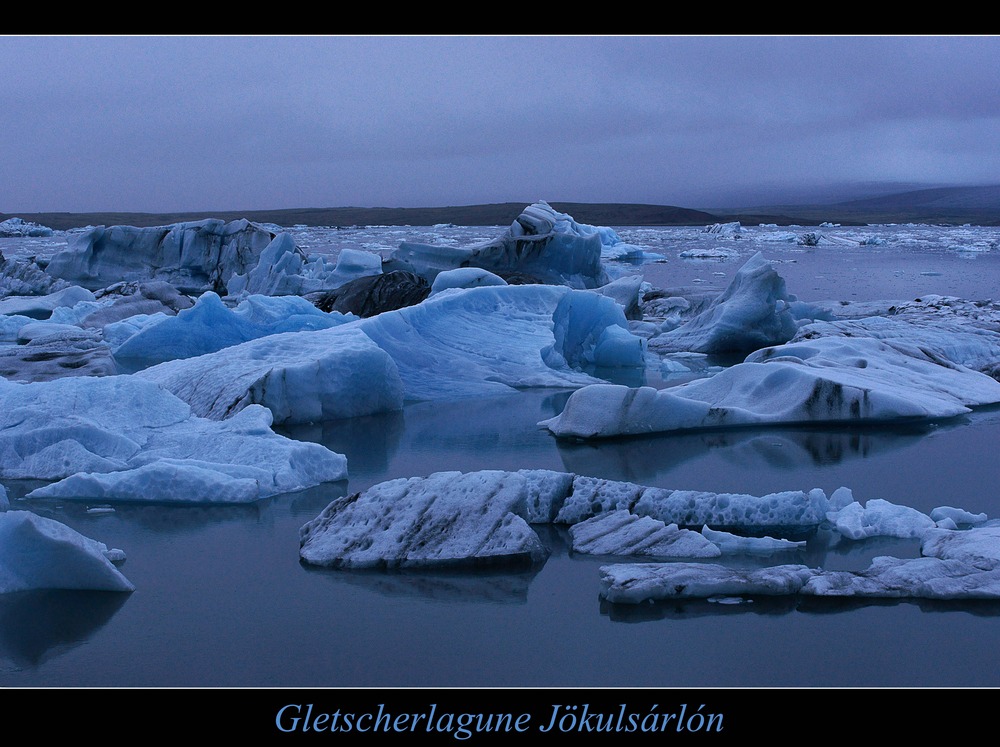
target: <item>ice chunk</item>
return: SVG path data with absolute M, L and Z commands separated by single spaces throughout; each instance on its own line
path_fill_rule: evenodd
M 403 386 L 394 361 L 354 324 L 346 327 L 272 335 L 197 357 L 165 362 L 139 372 L 134 376 L 159 384 L 189 404 L 197 416 L 220 420 L 254 403 L 267 407 L 278 424 L 305 423 L 359 416 L 402 409 Z
M 303 526 L 300 533 L 300 557 L 309 564 L 338 568 L 391 568 L 475 566 L 499 564 L 529 565 L 544 560 L 547 554 L 536 534 L 522 517 L 525 510 L 525 478 L 518 474 L 488 471 L 464 474 L 456 472 L 437 473 L 425 478 L 398 479 L 379 484 L 361 493 L 335 500 L 317 518 Z
M 53 235 L 53 229 L 40 224 L 24 220 L 18 217 L 11 217 L 0 222 L 0 238 L 19 237 L 46 237 Z
M 601 568 L 601 596 L 610 602 L 636 604 L 644 601 L 740 595 L 795 595 L 830 597 L 960 599 L 1000 599 L 1000 568 L 982 569 L 965 562 L 927 557 L 911 559 L 876 557 L 867 569 L 857 572 L 811 569 L 802 565 L 783 565 L 754 569 L 740 569 L 705 563 L 662 563 L 610 565 Z
M 545 202 L 538 202 L 524 209 L 505 234 L 492 241 L 468 247 L 435 246 L 404 241 L 385 264 L 391 269 L 407 270 L 431 280 L 440 272 L 461 267 L 476 267 L 490 271 L 502 277 L 512 273 L 533 276 L 544 282 L 569 285 L 578 288 L 594 288 L 609 281 L 601 263 L 602 237 L 610 243 L 610 229 L 579 224 L 569 215 L 556 211 Z
M 186 403 L 154 384 L 130 375 L 98 378 L 85 377 L 26 384 L 0 380 L 0 398 L 5 406 L 0 412 L 0 478 L 58 480 L 80 473 L 124 472 L 168 459 L 229 475 L 254 477 L 258 499 L 346 477 L 346 458 L 321 446 L 286 439 L 270 431 L 271 413 L 263 407 L 252 405 L 222 423 L 195 417 Z M 145 483 L 140 479 L 133 482 L 136 492 L 129 499 L 147 499 Z M 82 500 L 95 497 L 82 490 L 69 497 Z M 93 483 L 95 492 L 102 495 L 106 488 Z M 199 494 L 211 501 L 212 495 L 206 490 Z M 114 479 L 126 480 L 123 473 Z
M 718 546 L 697 532 L 679 528 L 676 524 L 667 525 L 660 521 L 646 517 L 641 517 L 624 510 L 617 510 L 598 515 L 574 525 L 570 529 L 574 551 L 587 554 L 701 558 L 718 557 L 721 553 Z
M 930 518 L 937 522 L 941 521 L 945 519 L 949 519 L 959 525 L 976 525 L 981 524 L 987 521 L 987 515 L 984 513 L 974 514 L 963 509 L 946 506 L 942 506 L 934 509 L 930 512 Z
M 114 352 L 117 359 L 148 365 L 212 353 L 234 345 L 270 335 L 287 332 L 326 329 L 345 323 L 353 318 L 339 313 L 326 314 L 304 299 L 295 296 L 273 297 L 255 295 L 247 297 L 234 310 L 225 305 L 217 294 L 208 292 L 201 296 L 192 308 L 182 311 L 173 317 L 161 317 L 157 322 L 144 325 L 116 347 Z
M 256 266 L 261 255 L 275 237 L 272 232 L 246 220 L 238 220 L 227 223 L 217 218 L 153 228 L 139 228 L 127 226 L 94 227 L 74 237 L 67 249 L 54 255 L 46 269 L 49 274 L 95 290 L 120 281 L 163 280 L 186 292 L 200 293 L 209 290 L 224 293 L 227 283 L 234 275 L 243 274 Z
M 431 287 L 431 295 L 453 288 L 469 288 L 483 286 L 499 286 L 508 284 L 502 278 L 484 269 L 472 267 L 466 267 L 441 272 L 435 277 Z
M 699 428 L 722 428 L 755 424 L 885 421 L 913 418 L 947 417 L 970 412 L 970 407 L 1000 402 L 1000 383 L 987 376 L 957 365 L 941 365 L 922 355 L 915 356 L 872 338 L 821 338 L 765 349 L 714 376 L 660 391 L 647 387 L 636 389 L 610 385 L 587 386 L 571 395 L 561 415 L 539 424 L 561 437 L 593 438 Z
M 563 295 L 553 314 L 555 343 L 541 353 L 544 360 L 555 369 L 564 366 L 580 369 L 590 366 L 625 367 L 642 367 L 645 348 L 643 340 L 631 334 L 622 308 L 610 298 L 588 291 L 571 291 Z
M 786 595 L 798 593 L 817 572 L 803 565 L 783 565 L 754 569 L 741 569 L 706 563 L 673 562 L 669 563 L 623 564 L 601 567 L 600 594 L 610 602 L 636 604 L 651 600 L 677 599 L 743 595 Z
M 650 349 L 659 352 L 687 351 L 708 353 L 741 352 L 745 353 L 762 347 L 784 343 L 794 336 L 798 328 L 790 309 L 784 281 L 761 254 L 757 253 L 737 272 L 728 288 L 704 311 L 678 328 L 665 332 L 649 341 Z
M 109 551 L 106 545 L 84 536 L 62 523 L 24 511 L 0 511 L 0 594 L 35 589 L 77 589 L 124 592 L 132 592 L 135 587 L 107 558 Z
M 804 541 L 793 541 L 765 536 L 766 537 L 748 537 L 717 530 L 704 526 L 701 533 L 705 538 L 717 546 L 723 554 L 751 554 L 766 555 L 781 551 L 803 549 L 808 544 Z
M 983 567 L 992 567 L 1000 565 L 1000 526 L 992 523 L 987 525 L 962 531 L 939 529 L 933 529 L 925 533 L 922 537 L 921 551 L 923 555 L 951 560 L 958 560 Z
M 843 536 L 855 540 L 878 536 L 906 538 L 920 537 L 925 532 L 935 526 L 935 520 L 925 514 L 912 508 L 891 503 L 881 499 L 868 500 L 864 507 L 858 502 L 854 502 L 837 511 L 828 512 L 827 518 Z
M 67 306 L 71 307 L 82 301 L 94 301 L 95 297 L 93 293 L 86 289 L 79 286 L 70 286 L 43 296 L 13 296 L 0 300 L 0 315 L 18 315 L 40 320 L 49 319 L 55 308 Z

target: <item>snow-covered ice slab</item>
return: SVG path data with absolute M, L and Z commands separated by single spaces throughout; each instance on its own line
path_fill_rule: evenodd
M 293 441 L 271 432 L 271 413 L 261 406 L 250 406 L 223 423 L 195 417 L 187 404 L 153 383 L 129 375 L 98 378 L 75 378 L 25 384 L 0 380 L 0 400 L 5 403 L 0 415 L 0 478 L 13 479 L 63 480 L 79 473 L 92 473 L 90 487 L 79 477 L 70 483 L 58 482 L 29 493 L 29 498 L 50 497 L 87 500 L 108 494 L 107 482 L 118 484 L 116 499 L 142 501 L 167 489 L 153 483 L 173 472 L 185 472 L 185 492 L 182 501 L 211 503 L 216 500 L 217 481 L 232 478 L 254 480 L 254 490 L 246 490 L 243 499 L 254 500 L 346 478 L 346 458 L 317 444 Z M 128 475 L 129 471 L 153 465 L 137 475 Z M 131 480 L 130 491 L 120 488 Z
M 105 544 L 84 536 L 62 523 L 36 515 L 27 511 L 1 511 L 0 516 L 0 594 L 35 589 L 67 589 L 130 592 L 136 588 L 107 558 L 111 552 Z
M 267 336 L 197 357 L 168 361 L 136 373 L 135 377 L 158 384 L 189 404 L 196 415 L 217 420 L 229 417 L 252 403 L 262 405 L 270 410 L 276 423 L 285 424 L 317 422 L 402 409 L 403 386 L 394 361 L 354 324 L 317 331 L 292 332 Z
M 538 537 L 521 515 L 524 510 L 525 478 L 516 473 L 488 471 L 462 474 L 457 472 L 437 473 L 426 478 L 397 479 L 377 485 L 364 492 L 335 500 L 317 518 L 303 526 L 300 533 L 300 557 L 309 564 L 334 568 L 421 568 L 507 564 L 528 565 L 544 560 L 547 554 Z
M 634 389 L 611 385 L 593 385 L 573 393 L 560 416 L 539 423 L 558 437 L 597 438 L 701 428 L 724 428 L 738 426 L 807 423 L 875 422 L 908 419 L 949 417 L 969 412 L 971 407 L 1000 402 L 1000 383 L 990 377 L 955 364 L 944 365 L 918 350 L 907 350 L 870 338 L 824 337 L 764 349 L 750 355 L 745 362 L 726 369 L 712 377 L 660 391 L 647 387 Z
M 538 202 L 526 208 L 503 235 L 494 240 L 469 247 L 438 246 L 404 241 L 386 263 L 387 268 L 411 271 L 432 281 L 439 272 L 464 267 L 478 267 L 499 275 L 520 274 L 530 276 L 547 283 L 565 284 L 578 288 L 594 288 L 609 281 L 600 261 L 604 242 L 611 244 L 617 236 L 612 229 L 579 224 L 569 215 L 556 211 L 545 202 Z
M 608 565 L 601 568 L 600 595 L 612 603 L 636 604 L 648 601 L 683 599 L 704 599 L 720 596 L 776 596 L 793 595 L 829 597 L 886 598 L 911 598 L 949 600 L 1000 599 L 1000 568 L 981 568 L 966 562 L 928 557 L 909 559 L 878 557 L 863 571 L 826 571 L 801 565 L 781 565 L 755 569 L 733 568 L 715 564 L 678 562 L 668 563 Z
M 761 254 L 757 253 L 741 267 L 726 290 L 701 313 L 683 325 L 650 339 L 650 349 L 659 353 L 687 351 L 707 353 L 746 352 L 788 341 L 796 334 L 797 326 L 789 306 L 791 300 L 786 291 L 784 281 Z

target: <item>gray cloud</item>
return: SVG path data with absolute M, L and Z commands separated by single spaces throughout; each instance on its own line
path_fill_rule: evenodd
M 348 205 L 428 205 L 534 199 L 720 204 L 737 187 L 863 179 L 967 183 L 989 181 L 1000 165 L 1000 79 L 994 74 L 1000 39 L 992 37 L 0 37 L 0 190 L 0 212 L 56 210 L 196 210 Z

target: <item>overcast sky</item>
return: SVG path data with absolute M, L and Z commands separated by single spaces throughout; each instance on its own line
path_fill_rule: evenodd
M 1000 182 L 1000 37 L 85 37 L 0 37 L 0 212 L 85 211 L 180 211 L 352 206 L 429 206 L 515 201 L 633 202 L 705 207 L 765 202 L 779 187 L 861 181 L 982 184 Z

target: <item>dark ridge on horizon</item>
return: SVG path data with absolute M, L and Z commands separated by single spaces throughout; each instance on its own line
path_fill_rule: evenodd
M 738 221 L 745 225 L 769 224 L 815 226 L 825 222 L 853 225 L 896 223 L 915 223 L 995 226 L 1000 225 L 1000 186 L 962 186 L 927 188 L 879 195 L 837 203 L 778 204 L 748 207 L 701 210 L 675 206 L 627 203 L 586 203 L 550 201 L 551 206 L 585 224 L 609 226 L 702 226 L 720 222 Z M 507 202 L 474 205 L 412 208 L 373 207 L 301 208 L 266 210 L 150 213 L 146 212 L 53 212 L 0 214 L 0 220 L 17 217 L 59 230 L 95 225 L 161 226 L 210 218 L 228 221 L 242 219 L 288 227 L 296 225 L 317 226 L 429 226 L 448 223 L 460 226 L 505 226 L 510 224 L 530 202 Z
M 108 212 L 74 213 L 63 212 L 0 214 L 0 220 L 17 217 L 59 230 L 94 225 L 129 225 L 139 227 L 161 226 L 215 217 L 227 221 L 245 218 L 257 222 L 271 223 L 285 227 L 296 225 L 327 226 L 405 225 L 426 226 L 449 223 L 461 226 L 506 226 L 513 222 L 530 202 L 509 202 L 490 204 L 419 208 L 357 207 L 280 209 L 276 210 L 218 211 L 155 213 L 133 212 Z M 718 222 L 719 217 L 701 211 L 673 206 L 634 204 L 549 202 L 555 210 L 569 214 L 578 222 L 601 225 L 702 225 Z

